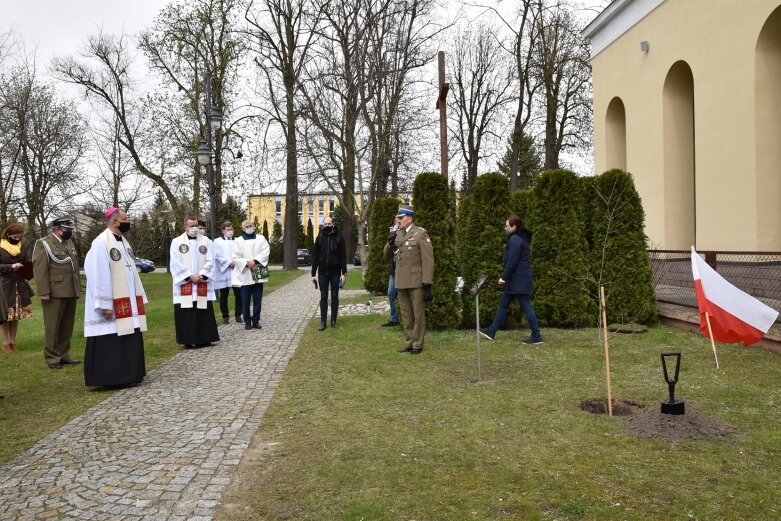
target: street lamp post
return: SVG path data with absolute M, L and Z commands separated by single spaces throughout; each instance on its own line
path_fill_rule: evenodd
M 215 239 L 217 230 L 216 219 L 216 214 L 215 185 L 213 159 L 214 155 L 213 138 L 213 132 L 217 132 L 221 128 L 222 118 L 219 110 L 213 102 L 212 93 L 211 75 L 206 73 L 205 80 L 205 99 L 204 108 L 206 124 L 206 139 L 202 137 L 197 152 L 198 160 L 201 165 L 207 166 L 208 190 L 210 201 L 210 229 L 211 237 Z

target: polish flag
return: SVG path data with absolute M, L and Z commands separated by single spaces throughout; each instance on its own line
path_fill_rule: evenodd
M 709 316 L 714 340 L 727 343 L 742 343 L 746 346 L 759 342 L 778 317 L 778 312 L 729 283 L 704 261 L 692 246 L 691 251 L 691 259 L 694 282 L 701 319 L 700 330 L 704 336 L 710 338 L 705 313 Z

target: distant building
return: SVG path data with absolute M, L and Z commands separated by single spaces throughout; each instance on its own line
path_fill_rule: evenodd
M 691 244 L 702 250 L 781 251 L 781 0 L 615 0 L 582 31 L 592 44 L 596 173 L 617 167 L 632 172 L 646 212 L 646 232 L 654 249 L 688 249 Z
M 335 195 L 327 193 L 305 193 L 298 196 L 298 222 L 303 225 L 306 231 L 307 222 L 311 219 L 315 238 L 319 234 L 319 230 L 325 216 L 332 215 L 339 204 L 339 198 Z M 257 220 L 259 227 L 263 226 L 264 221 L 268 222 L 269 232 L 271 235 L 274 223 L 279 222 L 284 229 L 284 220 L 286 204 L 284 194 L 253 194 L 248 196 L 247 211 L 248 220 Z M 400 194 L 401 200 L 409 201 L 409 194 Z M 362 202 L 356 197 L 356 208 L 360 209 Z

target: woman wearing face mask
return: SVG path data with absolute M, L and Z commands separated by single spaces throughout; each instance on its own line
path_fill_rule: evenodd
M 504 289 L 494 321 L 488 328 L 481 328 L 480 333 L 489 340 L 494 340 L 496 332 L 506 317 L 508 307 L 514 299 L 518 301 L 525 314 L 531 330 L 531 336 L 523 340 L 523 344 L 530 345 L 543 344 L 536 316 L 530 301 L 533 275 L 531 265 L 531 232 L 523 226 L 522 218 L 513 215 L 508 218 L 505 224 L 505 231 L 508 237 L 503 256 L 504 270 L 498 282 Z
M 19 273 L 25 263 L 31 263 L 30 251 L 22 241 L 24 229 L 18 224 L 10 224 L 4 231 L 0 240 L 0 281 L 4 298 L 8 307 L 7 320 L 0 327 L 3 338 L 3 348 L 5 352 L 18 351 L 16 337 L 19 319 L 30 317 L 32 313 L 31 307 L 33 292 L 27 281 Z

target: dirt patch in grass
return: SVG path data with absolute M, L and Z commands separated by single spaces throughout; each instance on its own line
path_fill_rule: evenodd
M 613 399 L 611 403 L 613 416 L 629 416 L 637 414 L 644 410 L 644 405 L 637 402 Z M 583 410 L 595 414 L 608 414 L 607 399 L 601 398 L 593 398 L 581 402 L 580 407 Z
M 689 439 L 706 439 L 710 440 L 729 439 L 740 435 L 739 431 L 728 423 L 707 416 L 687 401 L 685 405 L 685 414 L 679 415 L 662 414 L 659 406 L 649 408 L 644 412 L 628 420 L 623 427 L 628 434 L 641 438 L 647 438 L 656 437 L 670 441 Z

